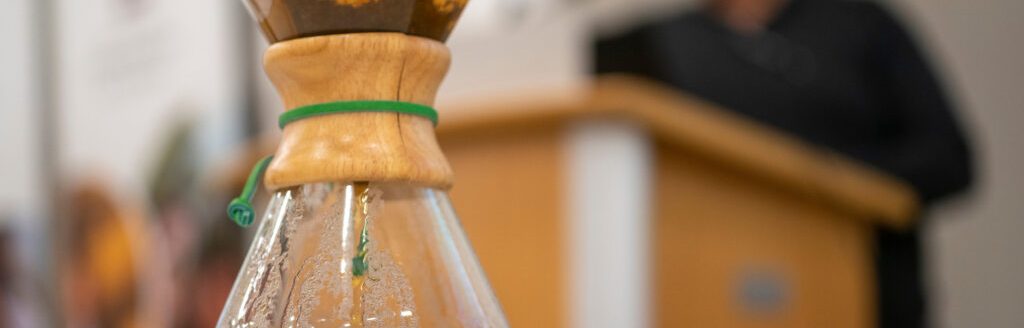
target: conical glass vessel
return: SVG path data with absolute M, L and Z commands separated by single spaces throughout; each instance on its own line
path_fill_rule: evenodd
M 470 248 L 444 191 L 399 184 L 355 183 L 315 183 L 278 191 L 272 198 L 220 321 L 219 327 L 506 327 L 502 313 Z

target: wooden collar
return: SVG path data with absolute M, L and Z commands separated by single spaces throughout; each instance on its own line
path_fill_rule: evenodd
M 449 67 L 450 57 L 448 49 L 440 42 L 398 33 L 355 33 L 304 38 L 273 44 L 265 54 L 264 67 L 288 109 L 326 102 L 358 100 L 395 100 L 432 106 L 438 88 Z M 452 172 L 436 141 L 433 124 L 429 119 L 413 115 L 394 113 L 366 112 L 319 116 L 294 122 L 284 127 L 281 143 L 265 174 L 264 183 L 271 190 L 315 182 L 348 181 L 402 182 L 444 189 L 449 188 L 453 180 Z

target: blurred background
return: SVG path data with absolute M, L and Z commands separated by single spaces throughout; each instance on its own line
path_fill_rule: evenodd
M 0 23 L 7 36 L 0 57 L 0 187 L 0 327 L 116 327 L 213 327 L 247 247 L 245 230 L 235 227 L 224 214 L 225 205 L 240 191 L 252 162 L 273 150 L 278 133 L 276 118 L 283 107 L 258 65 L 266 45 L 240 1 L 160 0 L 6 0 Z M 1019 32 L 1024 30 L 1024 2 L 1017 0 L 879 0 L 909 30 L 941 82 L 973 152 L 973 183 L 969 189 L 924 207 L 926 223 L 920 226 L 929 322 L 936 327 L 1024 327 L 1024 260 L 1024 217 L 1023 128 L 1024 43 Z M 570 103 L 584 95 L 594 77 L 596 43 L 699 8 L 699 0 L 472 0 L 449 42 L 454 62 L 438 97 L 443 147 L 457 149 L 475 111 L 499 103 Z M 453 160 L 459 180 L 453 195 L 473 242 L 487 234 L 482 211 L 459 203 L 459 184 L 470 190 L 480 173 L 460 168 L 473 162 L 472 153 L 457 153 Z M 504 298 L 500 279 L 530 278 L 501 273 L 503 257 L 487 252 L 497 246 L 487 245 L 477 251 L 514 326 L 533 326 L 518 301 Z M 583 327 L 578 314 L 554 315 L 554 321 Z M 601 144 L 604 134 L 573 133 Z M 587 311 L 596 307 L 565 305 L 565 311 Z M 447 117 L 463 125 L 447 128 L 453 137 L 445 136 Z M 679 44 L 679 49 L 698 51 L 702 44 Z M 639 326 L 668 322 L 654 318 Z M 638 301 L 656 308 L 658 301 Z

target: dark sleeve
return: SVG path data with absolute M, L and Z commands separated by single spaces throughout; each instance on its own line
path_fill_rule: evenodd
M 878 164 L 881 168 L 906 180 L 916 189 L 923 201 L 927 203 L 965 189 L 969 186 L 973 178 L 971 152 L 949 102 L 932 70 L 906 30 L 887 12 L 877 5 L 869 5 L 869 25 L 874 27 L 871 37 L 874 41 L 869 52 L 878 76 L 875 80 L 879 85 L 886 107 L 886 141 Z
M 593 55 L 594 63 L 592 68 L 594 74 L 621 73 L 637 75 L 657 79 L 655 58 L 651 52 L 651 47 L 648 41 L 649 35 L 646 28 L 640 28 L 624 34 L 611 37 L 598 39 L 593 45 Z

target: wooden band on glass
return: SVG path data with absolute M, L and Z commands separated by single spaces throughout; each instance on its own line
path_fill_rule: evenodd
M 390 100 L 432 106 L 437 89 L 448 69 L 450 56 L 447 48 L 439 41 L 397 33 L 356 33 L 303 38 L 276 43 L 267 50 L 264 61 L 265 69 L 289 110 L 323 103 L 366 100 Z M 422 116 L 391 112 L 358 112 L 312 117 L 292 122 L 283 128 L 281 143 L 266 172 L 264 183 L 271 190 L 315 182 L 344 181 L 403 182 L 444 189 L 449 188 L 453 180 L 452 172 L 435 139 L 433 121 Z

